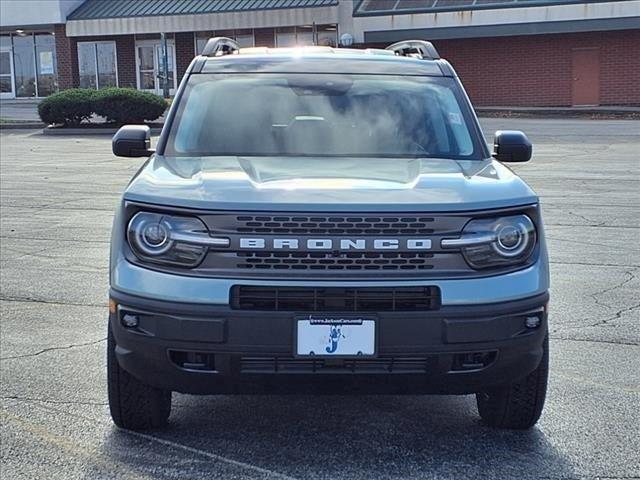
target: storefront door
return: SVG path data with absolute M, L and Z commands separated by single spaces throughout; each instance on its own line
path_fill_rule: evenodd
M 13 64 L 11 50 L 7 49 L 0 50 L 0 98 L 15 98 L 15 94 L 13 70 Z
M 163 95 L 163 86 L 161 76 L 163 72 L 163 57 L 162 46 L 159 41 L 139 41 L 136 45 L 136 57 L 138 77 L 137 82 L 138 89 L 151 92 L 159 95 Z M 175 50 L 173 42 L 169 41 L 167 47 L 168 51 L 169 89 L 171 95 L 174 95 L 177 82 L 175 67 Z

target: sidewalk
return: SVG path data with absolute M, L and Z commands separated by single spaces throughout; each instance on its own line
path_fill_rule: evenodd
M 626 112 L 631 113 L 640 113 L 640 106 L 587 106 L 565 107 L 520 107 L 498 106 L 487 106 L 485 107 L 476 107 L 477 110 L 496 111 L 541 112 L 567 112 L 567 113 L 582 112 L 620 113 Z
M 475 107 L 477 115 L 483 117 L 507 117 L 511 116 L 518 117 L 551 117 L 556 118 L 561 117 L 608 118 L 612 117 L 625 118 L 640 118 L 640 106 L 604 106 L 582 107 L 520 107 L 498 106 Z M 14 99 L 10 100 L 0 100 L 0 126 L 8 127 L 25 125 L 39 127 L 42 123 L 37 112 L 37 106 L 41 99 Z M 164 117 L 155 122 L 162 122 Z
M 38 115 L 37 109 L 40 99 L 22 99 L 20 100 L 0 100 L 0 122 L 5 123 L 23 123 L 25 122 L 41 124 L 42 123 Z
M 574 118 L 597 119 L 609 119 L 613 118 L 624 119 L 640 119 L 640 106 L 597 106 L 563 107 L 519 107 L 497 106 L 475 106 L 476 114 L 480 117 L 519 117 L 524 118 L 528 117 L 539 118 Z

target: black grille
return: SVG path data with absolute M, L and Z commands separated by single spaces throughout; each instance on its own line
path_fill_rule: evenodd
M 319 312 L 343 312 L 416 311 L 433 310 L 439 308 L 440 302 L 440 291 L 438 287 L 409 287 L 387 288 L 380 287 L 354 288 L 328 287 L 276 287 L 234 286 L 231 291 L 231 302 L 232 308 L 242 310 Z
M 344 253 L 337 255 L 331 253 L 309 252 L 297 252 L 293 253 L 281 252 L 237 252 L 238 268 L 247 269 L 278 270 L 341 270 L 358 271 L 367 270 L 371 271 L 380 270 L 429 270 L 435 267 L 431 262 L 434 255 L 430 253 Z
M 301 216 L 242 215 L 236 217 L 237 223 L 237 232 L 242 233 L 283 234 L 355 234 L 378 235 L 383 234 L 396 235 L 400 234 L 411 235 L 433 233 L 432 224 L 434 217 L 414 216 Z
M 440 249 L 441 238 L 456 238 L 471 217 L 463 214 L 448 215 L 411 212 L 246 212 L 231 212 L 214 212 L 200 216 L 212 236 L 229 239 L 229 247 L 211 248 L 202 263 L 190 272 L 195 275 L 232 278 L 319 278 L 336 279 L 355 278 L 429 278 L 438 275 L 448 276 L 474 274 L 459 251 Z M 410 241 L 431 240 L 431 249 L 410 247 Z M 397 241 L 397 248 L 376 247 L 376 241 Z M 309 241 L 330 241 L 331 248 L 310 245 Z M 262 243 L 254 248 L 246 246 L 246 238 Z M 295 242 L 295 245 L 276 245 L 283 241 Z M 343 248 L 343 241 L 352 242 Z
M 241 358 L 240 366 L 241 373 L 268 374 L 278 373 L 287 374 L 309 374 L 316 373 L 327 374 L 336 373 L 343 374 L 356 373 L 360 374 L 367 373 L 426 373 L 430 372 L 438 359 L 434 356 L 381 356 L 376 358 L 358 359 L 314 359 L 287 357 L 246 356 Z

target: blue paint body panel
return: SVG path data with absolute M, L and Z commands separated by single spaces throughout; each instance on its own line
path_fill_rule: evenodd
M 125 200 L 160 205 L 167 205 L 206 210 L 306 211 L 349 212 L 361 211 L 436 212 L 481 210 L 532 204 L 539 200 L 531 188 L 508 168 L 496 161 L 460 161 L 444 159 L 345 159 L 299 159 L 291 158 L 191 157 L 177 158 L 154 156 L 132 181 L 125 194 Z

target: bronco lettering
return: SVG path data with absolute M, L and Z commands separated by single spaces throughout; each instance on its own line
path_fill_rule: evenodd
M 284 238 L 264 239 L 260 238 L 241 238 L 239 244 L 240 249 L 262 249 L 266 248 L 296 250 L 304 249 L 313 250 L 397 250 L 404 246 L 408 250 L 431 250 L 432 243 L 430 239 L 414 239 L 416 238 L 402 240 L 389 238 L 383 239 L 341 239 L 337 240 L 329 239 L 308 239 L 305 241 L 299 241 L 298 239 Z

